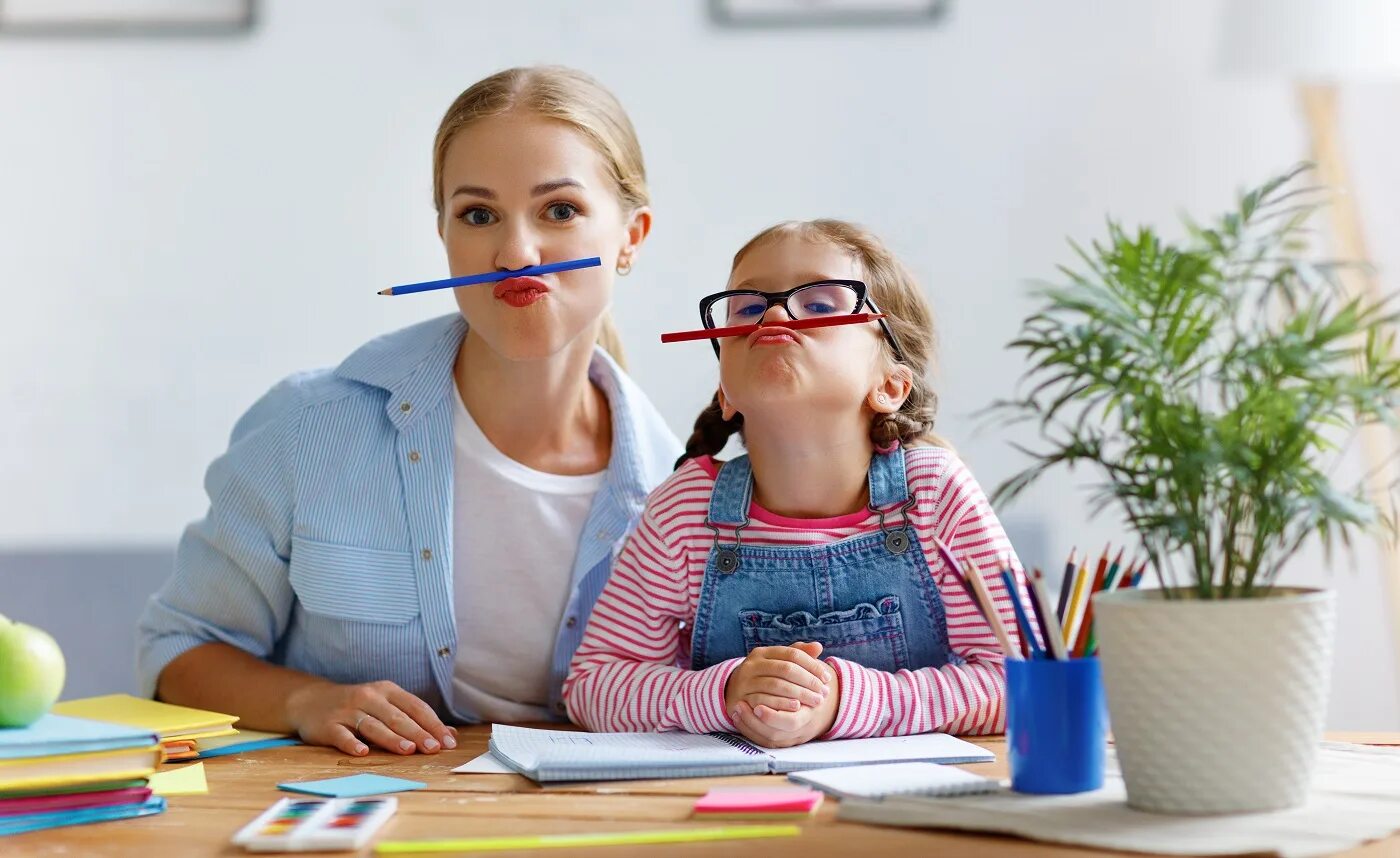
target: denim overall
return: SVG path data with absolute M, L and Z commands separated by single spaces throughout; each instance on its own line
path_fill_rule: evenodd
M 822 657 L 837 656 L 870 668 L 889 672 L 963 662 L 950 648 L 945 615 L 939 592 L 917 538 L 908 527 L 907 512 L 914 503 L 907 483 L 903 448 L 897 446 L 892 452 L 874 454 L 868 473 L 870 508 L 880 514 L 880 531 L 818 546 L 755 546 L 742 543 L 753 492 L 752 470 L 746 454 L 724 464 L 718 474 L 709 506 L 707 524 L 715 537 L 705 570 L 692 632 L 692 667 L 697 670 L 744 655 L 754 648 L 815 640 L 823 645 Z M 900 523 L 888 526 L 885 515 L 898 505 Z

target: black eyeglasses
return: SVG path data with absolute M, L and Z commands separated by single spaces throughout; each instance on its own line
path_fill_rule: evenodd
M 700 301 L 699 308 L 703 326 L 707 329 L 758 323 L 771 306 L 781 305 L 793 321 L 827 316 L 856 314 L 866 308 L 873 313 L 880 312 L 873 302 L 868 299 L 866 283 L 856 280 L 823 280 L 801 285 L 785 292 L 775 293 L 752 290 L 728 290 L 707 296 Z M 877 320 L 898 361 L 908 362 L 885 318 Z M 718 339 L 711 339 L 717 358 L 720 351 Z

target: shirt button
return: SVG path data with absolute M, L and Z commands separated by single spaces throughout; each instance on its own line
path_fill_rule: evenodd
M 566 626 L 568 628 L 574 628 L 577 624 L 577 618 L 572 616 L 567 619 Z
M 437 654 L 441 657 L 445 657 L 449 656 L 451 652 L 450 647 L 444 646 L 437 651 Z
M 415 463 L 420 461 L 421 457 L 418 451 L 414 450 L 409 452 L 408 457 L 410 461 Z
M 427 548 L 423 548 L 421 552 L 421 556 L 424 561 L 431 561 L 433 555 L 431 549 Z
M 410 402 L 406 401 L 400 404 L 400 411 L 406 413 L 410 411 L 412 407 Z

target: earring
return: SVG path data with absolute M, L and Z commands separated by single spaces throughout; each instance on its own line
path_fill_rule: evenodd
M 617 264 L 616 269 L 617 274 L 621 276 L 627 276 L 632 269 L 632 263 L 630 257 L 625 256 L 620 258 Z
M 878 401 L 882 404 L 888 404 L 889 400 L 887 395 L 881 393 L 878 397 Z

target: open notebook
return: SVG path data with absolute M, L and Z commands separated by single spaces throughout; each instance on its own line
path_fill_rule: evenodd
M 924 761 L 951 764 L 991 762 L 995 756 L 975 745 L 946 734 L 933 733 L 898 737 L 824 741 L 783 749 L 762 749 L 733 734 L 643 733 L 588 733 L 533 729 L 496 724 L 491 727 L 490 750 L 500 760 L 522 774 L 539 782 L 721 776 L 788 772 L 882 762 Z

